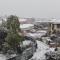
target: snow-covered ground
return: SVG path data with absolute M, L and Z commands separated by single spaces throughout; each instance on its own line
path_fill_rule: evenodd
M 49 46 L 42 42 L 37 40 L 38 47 L 36 52 L 35 52 L 33 56 L 30 60 L 44 60 L 45 58 L 45 54 L 47 51 L 48 49 L 49 51 Z
M 5 56 L 2 54 L 0 54 L 0 60 L 6 60 L 6 56 Z
M 49 48 L 49 46 L 42 42 L 37 40 L 37 43 L 38 47 L 36 51 L 33 55 L 31 59 L 28 60 L 45 60 L 45 53 L 49 51 L 54 51 L 54 48 Z M 2 54 L 0 54 L 0 60 L 6 60 L 6 56 L 5 56 Z
M 26 33 L 26 37 L 27 36 L 35 38 L 39 38 L 47 33 L 48 32 L 44 31 L 40 30 L 41 31 L 38 31 L 34 33 Z
M 10 58 L 17 56 L 16 54 L 9 55 L 9 54 L 6 55 L 0 54 L 0 60 L 8 60 Z

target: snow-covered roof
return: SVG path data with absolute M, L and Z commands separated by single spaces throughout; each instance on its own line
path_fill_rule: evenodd
M 22 29 L 32 27 L 35 25 L 33 24 L 20 24 L 20 28 Z
M 19 22 L 23 22 L 27 21 L 27 19 L 19 19 Z
M 52 19 L 51 23 L 54 24 L 60 24 L 60 20 L 58 19 Z
M 38 23 L 43 22 L 48 22 L 56 24 L 60 24 L 60 20 L 58 19 L 39 19 L 34 22 L 40 22 Z
M 44 18 L 39 18 L 34 21 L 36 22 L 50 22 L 51 20 L 52 19 Z

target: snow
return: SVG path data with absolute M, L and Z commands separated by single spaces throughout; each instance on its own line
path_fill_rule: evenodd
M 59 24 L 60 23 L 60 19 L 56 19 L 52 18 L 53 19 L 49 19 L 41 18 L 43 19 L 39 19 L 35 20 L 36 23 L 40 22 L 38 23 L 43 22 L 48 22 L 56 24 Z
M 46 34 L 46 32 L 42 32 L 41 30 L 41 32 L 31 33 L 27 33 L 26 36 L 29 36 L 35 38 L 39 38 L 44 35 Z
M 59 24 L 60 22 L 60 20 L 58 19 L 52 19 L 52 21 L 51 22 L 55 24 Z
M 27 19 L 19 19 L 19 22 L 23 22 L 27 21 Z
M 45 54 L 49 48 L 49 46 L 44 43 L 40 41 L 37 41 L 38 47 L 37 51 L 35 52 L 33 56 L 30 60 L 33 60 L 31 59 L 36 60 L 44 60 L 45 58 Z
M 31 42 L 32 41 L 26 40 L 24 42 L 23 40 L 23 45 L 29 45 Z
M 10 58 L 17 56 L 16 54 L 8 55 L 9 54 L 6 55 L 0 54 L 0 60 L 8 60 Z
M 28 60 L 45 60 L 45 53 L 50 52 L 54 52 L 55 47 L 54 49 L 53 47 L 51 48 L 46 44 L 42 42 L 37 40 L 37 43 L 38 47 L 36 51 L 33 55 L 31 59 Z
M 28 33 L 28 35 L 32 37 L 37 37 L 42 35 L 39 33 Z
M 36 32 L 41 33 L 47 33 L 47 31 L 43 30 L 39 30 Z
M 6 60 L 6 56 L 5 56 L 2 54 L 0 54 L 0 60 Z
M 22 28 L 28 28 L 34 26 L 34 24 L 21 24 L 20 27 L 20 28 L 24 29 Z
M 0 24 L 2 24 L 2 20 L 0 20 Z
M 55 48 L 50 48 L 49 50 L 53 52 L 54 52 Z

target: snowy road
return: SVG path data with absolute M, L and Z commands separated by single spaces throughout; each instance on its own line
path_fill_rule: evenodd
M 40 41 L 37 41 L 37 43 L 38 47 L 36 52 L 35 52 L 33 56 L 30 60 L 45 60 L 45 55 L 44 55 L 47 51 L 47 49 L 49 49 L 48 45 L 47 45 Z

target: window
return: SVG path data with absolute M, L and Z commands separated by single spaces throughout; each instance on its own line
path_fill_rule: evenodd
M 52 31 L 54 28 L 54 24 L 52 24 Z
M 60 28 L 60 24 L 57 24 L 57 28 Z

